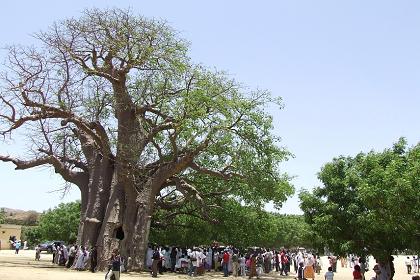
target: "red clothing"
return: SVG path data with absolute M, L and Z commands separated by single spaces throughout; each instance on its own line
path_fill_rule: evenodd
M 223 263 L 228 263 L 229 261 L 229 253 L 227 252 L 226 251 L 223 255 Z
M 362 279 L 362 276 L 360 271 L 358 271 L 354 270 L 353 273 L 353 279 Z
M 285 253 L 283 253 L 285 252 L 281 253 L 281 263 L 283 264 L 287 264 L 289 262 L 287 257 Z

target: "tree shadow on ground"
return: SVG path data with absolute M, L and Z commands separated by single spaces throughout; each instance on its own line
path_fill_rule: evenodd
M 4 261 L 0 262 L 0 267 L 20 267 L 37 268 L 41 268 L 46 269 L 44 268 L 55 269 L 66 269 L 65 267 L 52 264 L 50 264 L 43 262 L 27 262 L 29 261 L 24 262 L 16 260 L 17 261 Z

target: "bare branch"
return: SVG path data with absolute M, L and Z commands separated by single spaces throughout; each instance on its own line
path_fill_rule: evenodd
M 61 175 L 65 181 L 73 183 L 81 188 L 87 186 L 88 175 L 84 172 L 75 172 L 71 171 L 67 168 L 65 166 L 60 160 L 53 156 L 47 156 L 26 161 L 21 160 L 9 157 L 10 156 L 0 156 L 0 161 L 7 162 L 12 162 L 16 166 L 14 170 L 23 170 L 48 164 L 52 165 L 55 169 L 55 172 Z

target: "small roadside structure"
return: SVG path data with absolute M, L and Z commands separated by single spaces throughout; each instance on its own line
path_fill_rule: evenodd
M 21 236 L 21 226 L 19 225 L 4 224 L 0 224 L 0 249 L 3 250 L 13 249 L 11 239 L 18 240 L 20 240 Z

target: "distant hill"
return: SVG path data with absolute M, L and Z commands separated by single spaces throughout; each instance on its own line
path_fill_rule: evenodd
M 4 211 L 5 215 L 5 223 L 8 224 L 26 225 L 30 226 L 37 225 L 38 222 L 41 214 L 35 211 L 29 210 L 31 211 L 26 211 L 17 209 L 13 209 L 4 207 L 0 207 L 1 210 Z

